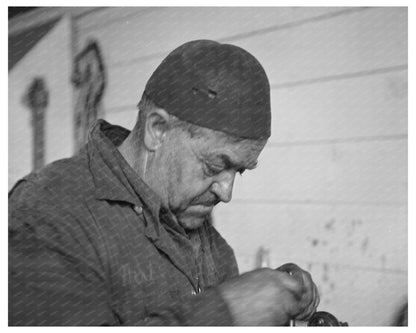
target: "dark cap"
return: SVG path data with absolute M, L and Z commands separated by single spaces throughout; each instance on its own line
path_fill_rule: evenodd
M 197 40 L 183 44 L 170 53 L 157 68 L 150 78 L 145 88 L 145 93 L 155 104 L 181 120 L 203 127 L 224 132 L 240 138 L 257 139 L 265 139 L 271 136 L 270 86 L 265 71 L 255 57 L 243 49 L 236 46 L 208 40 Z

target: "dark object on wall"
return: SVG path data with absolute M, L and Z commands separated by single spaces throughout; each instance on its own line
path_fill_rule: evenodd
M 40 7 L 36 7 L 18 6 L 14 7 L 12 6 L 10 7 L 9 5 L 8 10 L 8 18 L 9 20 L 12 18 L 17 16 L 39 8 Z
M 255 268 L 271 267 L 270 266 L 270 250 L 265 248 L 262 246 L 260 246 L 256 253 L 255 264 Z
M 32 116 L 31 121 L 33 132 L 33 169 L 36 170 L 44 166 L 45 161 L 44 158 L 45 146 L 44 142 L 45 130 L 45 115 L 48 102 L 48 92 L 43 78 L 39 77 L 33 78 L 33 80 L 23 98 L 23 101 L 27 107 L 31 110 Z
M 393 325 L 394 326 L 408 326 L 408 303 L 405 303 L 399 310 L 396 315 Z
M 73 71 L 71 80 L 77 91 L 75 111 L 75 145 L 77 150 L 87 141 L 88 133 L 90 126 L 97 120 L 100 109 L 102 97 L 104 92 L 106 80 L 105 70 L 99 46 L 96 41 L 89 41 L 87 45 L 75 58 Z

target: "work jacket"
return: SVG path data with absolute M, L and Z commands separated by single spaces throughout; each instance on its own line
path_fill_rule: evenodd
M 161 205 L 158 197 L 138 176 L 116 149 L 130 133 L 127 129 L 99 120 L 92 130 L 87 145 L 74 157 L 57 161 L 21 179 L 9 193 L 9 325 L 232 325 L 233 321 L 228 308 L 216 286 L 229 278 L 239 274 L 233 251 L 208 220 L 196 232 L 198 247 L 190 239 L 188 234 L 178 224 L 170 211 Z

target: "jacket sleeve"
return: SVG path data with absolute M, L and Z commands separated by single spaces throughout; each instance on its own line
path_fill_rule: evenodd
M 153 309 L 149 316 L 144 319 L 140 325 L 160 326 L 229 326 L 233 325 L 233 319 L 223 298 L 216 288 L 210 288 L 202 293 L 195 296 L 191 296 L 180 302 L 168 304 L 166 306 L 155 309 Z
M 23 182 L 9 195 L 9 326 L 33 326 L 118 325 L 123 324 L 112 310 L 110 297 L 111 293 L 106 276 L 105 267 L 100 261 L 91 243 L 91 234 L 81 222 L 61 205 L 57 205 L 33 184 Z M 189 297 L 154 310 L 145 318 L 137 318 L 137 325 L 174 325 L 178 326 L 189 325 L 197 326 L 212 325 L 232 325 L 232 317 L 220 293 L 214 288 L 198 295 Z

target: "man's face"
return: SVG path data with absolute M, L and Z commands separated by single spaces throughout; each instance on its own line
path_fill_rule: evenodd
M 267 140 L 254 141 L 248 140 L 234 142 L 221 133 L 214 131 L 203 129 L 207 133 L 202 137 L 191 138 L 189 134 L 179 130 L 173 130 L 165 147 L 164 169 L 165 169 L 167 189 L 166 190 L 169 207 L 176 216 L 182 227 L 189 230 L 200 227 L 215 205 L 222 201 L 228 203 L 231 199 L 234 180 L 237 173 L 241 174 L 247 169 L 252 169 L 256 167 L 258 157 Z

